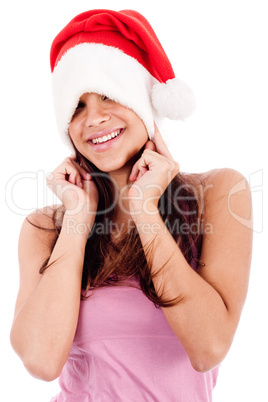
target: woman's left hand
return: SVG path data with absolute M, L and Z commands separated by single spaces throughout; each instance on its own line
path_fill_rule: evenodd
M 150 140 L 146 143 L 144 151 L 138 161 L 133 166 L 129 179 L 133 183 L 128 192 L 130 211 L 132 214 L 137 215 L 149 214 L 157 210 L 159 199 L 169 184 L 179 171 L 179 164 L 174 160 L 165 143 L 156 125 L 155 128 L 154 142 Z

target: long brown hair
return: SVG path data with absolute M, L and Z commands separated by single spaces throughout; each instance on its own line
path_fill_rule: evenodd
M 167 300 L 161 295 L 156 294 L 153 284 L 151 272 L 151 257 L 153 250 L 153 242 L 143 247 L 135 225 L 129 230 L 124 232 L 117 241 L 111 239 L 111 230 L 113 226 L 115 191 L 113 184 L 108 175 L 101 171 L 81 154 L 78 150 L 76 150 L 77 162 L 85 166 L 94 178 L 99 191 L 99 203 L 94 225 L 89 236 L 86 244 L 82 280 L 82 288 L 81 297 L 85 298 L 88 291 L 103 286 L 120 285 L 124 279 L 137 277 L 142 291 L 156 306 L 168 307 L 174 305 L 178 300 Z M 202 243 L 202 222 L 200 218 L 198 195 L 195 183 L 190 182 L 188 175 L 178 174 L 171 182 L 159 200 L 158 209 L 162 218 L 184 256 L 193 269 L 197 269 L 200 264 L 200 255 Z M 55 245 L 61 229 L 61 224 L 64 213 L 64 209 L 61 205 L 54 213 L 52 217 L 56 236 L 51 248 L 51 253 Z M 39 270 L 41 274 L 50 266 L 48 257 Z M 137 156 L 137 158 L 142 154 L 143 148 Z M 60 212 L 61 218 L 57 219 Z

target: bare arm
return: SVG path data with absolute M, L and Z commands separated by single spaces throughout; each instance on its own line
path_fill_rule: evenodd
M 180 300 L 175 306 L 162 309 L 172 329 L 183 345 L 193 366 L 197 371 L 204 372 L 218 365 L 223 359 L 230 348 L 240 317 L 247 292 L 251 259 L 252 241 L 251 212 L 251 196 L 249 187 L 244 177 L 238 172 L 228 169 L 216 170 L 202 176 L 203 185 L 208 189 L 204 196 L 204 225 L 210 224 L 211 231 L 204 234 L 201 258 L 205 265 L 196 272 L 190 267 L 162 220 L 157 208 L 157 200 L 178 170 L 178 164 L 174 161 L 158 132 L 156 132 L 155 143 L 157 152 L 153 152 L 152 143 L 148 142 L 147 149 L 133 168 L 130 178 L 134 183 L 129 192 L 131 211 L 143 245 L 146 249 L 147 244 L 153 241 L 154 246 L 150 258 L 152 262 L 152 274 L 157 273 L 153 280 L 156 292 L 169 300 L 176 298 Z M 144 197 L 138 197 L 134 187 L 139 187 L 139 193 Z M 154 188 L 150 183 L 155 183 Z
M 19 243 L 20 287 L 16 305 L 13 325 L 11 331 L 11 342 L 14 349 L 20 357 L 26 367 L 33 376 L 49 381 L 59 376 L 68 356 L 75 332 L 78 318 L 81 292 L 81 282 L 84 258 L 84 254 L 87 237 L 93 225 L 95 216 L 86 212 L 86 208 L 77 208 L 76 214 L 65 199 L 68 208 L 65 213 L 61 231 L 53 251 L 50 257 L 51 246 L 55 233 L 36 228 L 26 220 L 22 226 Z M 51 218 L 37 211 L 29 217 L 32 222 L 43 227 L 51 227 Z M 50 256 L 48 264 L 53 263 L 42 275 L 38 274 L 41 263 Z M 81 200 L 83 195 L 83 190 L 79 188 Z M 84 206 L 90 207 L 83 198 Z M 85 230 L 80 230 L 82 225 Z M 68 190 L 65 194 L 66 198 Z
M 153 280 L 156 291 L 170 299 L 179 297 L 180 301 L 176 306 L 162 309 L 171 327 L 184 346 L 194 368 L 198 371 L 204 372 L 212 368 L 221 362 L 230 348 L 241 314 L 247 291 L 251 258 L 252 230 L 237 220 L 237 216 L 249 217 L 251 213 L 251 207 L 250 194 L 248 186 L 232 197 L 232 212 L 237 213 L 235 218 L 228 209 L 228 189 L 239 182 L 245 181 L 238 173 L 221 171 L 213 174 L 208 182 L 214 186 L 206 195 L 205 223 L 211 223 L 212 233 L 204 236 L 201 259 L 206 264 L 197 273 L 191 268 L 178 248 L 171 235 L 167 232 L 160 216 L 146 217 L 147 223 L 150 218 L 152 223 L 158 223 L 159 231 L 154 242 L 152 266 L 154 273 L 171 257 L 165 267 Z M 148 234 L 140 230 L 139 234 L 143 245 L 154 239 L 155 233 Z M 137 219 L 146 219 L 141 216 Z

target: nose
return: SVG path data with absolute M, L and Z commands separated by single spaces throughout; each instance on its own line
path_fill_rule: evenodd
M 107 110 L 106 110 L 104 101 L 102 100 L 102 96 L 97 94 L 89 93 L 90 94 L 86 94 L 84 101 L 85 101 L 86 115 L 85 123 L 87 127 L 99 126 L 100 125 L 105 122 L 109 121 L 110 117 L 110 115 Z

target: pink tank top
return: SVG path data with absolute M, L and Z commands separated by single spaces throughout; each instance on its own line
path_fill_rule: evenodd
M 68 360 L 65 365 L 59 380 L 61 391 L 59 395 L 53 398 L 50 402 L 153 402 L 207 402 L 212 401 L 212 392 L 215 385 L 218 373 L 218 367 L 206 373 L 200 373 L 194 370 L 182 345 L 171 329 L 161 309 L 156 307 L 142 292 L 138 287 L 138 282 L 131 280 L 137 287 L 122 286 L 98 288 L 91 297 L 81 302 L 79 319 L 77 329 Z

